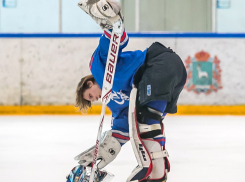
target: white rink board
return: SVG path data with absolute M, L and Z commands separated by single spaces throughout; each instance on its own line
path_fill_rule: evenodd
M 0 100 L 0 105 L 74 105 L 75 91 L 78 81 L 84 76 L 90 74 L 89 67 L 89 63 L 91 56 L 98 44 L 100 38 L 14 38 L 8 39 L 0 38 L 0 67 L 1 71 L 0 78 L 0 95 L 4 97 Z M 143 50 L 151 45 L 154 41 L 158 41 L 171 48 L 185 61 L 189 56 L 194 57 L 197 52 L 204 51 L 209 53 L 211 57 L 217 56 L 220 61 L 222 89 L 207 95 L 203 93 L 198 95 L 193 92 L 190 92 L 184 89 L 179 100 L 179 104 L 184 105 L 236 105 L 245 104 L 245 72 L 243 71 L 245 67 L 245 39 L 241 38 L 148 38 L 131 38 L 128 45 L 125 50 L 130 51 L 139 49 Z
M 0 116 L 0 181 L 7 182 L 62 182 L 73 167 L 78 163 L 72 159 L 77 155 L 95 144 L 99 121 L 99 116 Z M 245 147 L 244 143 L 245 133 L 245 116 L 239 116 L 168 116 L 164 119 L 166 138 L 166 147 L 170 156 L 171 170 L 168 181 L 171 182 L 205 182 L 209 181 L 220 182 L 228 181 L 245 182 L 244 168 L 245 170 Z M 123 146 L 121 151 L 115 160 L 104 169 L 116 175 L 112 182 L 125 182 L 127 178 L 137 163 L 130 145 L 129 141 Z M 106 115 L 103 131 L 110 129 L 110 117 Z
M 194 57 L 195 53 L 203 50 L 204 51 L 209 53 L 211 57 L 217 56 L 220 61 L 221 73 L 221 81 L 223 88 L 217 91 L 217 93 L 213 92 L 209 95 L 201 94 L 197 95 L 192 92 L 188 92 L 184 89 L 178 104 L 210 105 L 232 105 L 245 104 L 245 67 L 245 39 L 208 39 L 178 39 L 176 52 L 181 57 L 183 61 L 189 56 Z
M 20 79 L 21 72 L 20 62 L 21 56 L 21 49 L 20 40 L 12 39 L 0 39 L 0 99 L 0 105 L 12 105 L 19 104 L 20 102 L 21 88 L 20 90 L 21 78 Z

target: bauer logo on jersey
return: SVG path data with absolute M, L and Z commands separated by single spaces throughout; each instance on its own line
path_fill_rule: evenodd
M 147 85 L 147 96 L 151 96 L 151 85 Z
M 196 53 L 194 59 L 189 56 L 185 62 L 185 66 L 187 71 L 187 81 L 185 87 L 188 91 L 192 91 L 197 94 L 204 93 L 207 95 L 213 92 L 217 92 L 220 89 L 222 89 L 221 80 L 221 75 L 220 60 L 219 60 L 216 55 L 214 58 L 210 57 L 210 54 L 206 52 L 203 51 Z

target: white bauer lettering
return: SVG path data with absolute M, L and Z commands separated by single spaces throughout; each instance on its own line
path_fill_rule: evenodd
M 111 84 L 112 76 L 112 75 L 114 71 L 115 66 L 114 63 L 115 65 L 116 54 L 118 47 L 118 43 L 115 41 L 120 37 L 118 36 L 115 34 L 114 33 L 113 40 L 111 48 L 111 52 L 109 60 L 112 63 L 109 63 L 108 70 L 110 72 L 107 72 L 106 79 L 107 82 Z

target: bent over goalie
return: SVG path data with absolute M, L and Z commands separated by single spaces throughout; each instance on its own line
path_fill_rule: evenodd
M 186 71 L 182 61 L 178 55 L 170 49 L 158 42 L 154 42 L 150 47 L 143 51 L 122 51 L 127 46 L 129 39 L 127 34 L 123 28 L 121 36 L 117 62 L 113 85 L 111 93 L 111 99 L 107 106 L 109 107 L 112 113 L 112 123 L 111 130 L 105 132 L 101 138 L 98 153 L 98 168 L 101 169 L 114 160 L 125 143 L 130 140 L 135 155 L 139 165 L 133 169 L 126 182 L 165 182 L 167 179 L 167 174 L 170 170 L 170 165 L 168 159 L 168 153 L 165 147 L 165 142 L 164 125 L 162 121 L 167 113 L 177 113 L 177 101 L 186 81 Z M 101 98 L 104 75 L 112 29 L 112 21 L 113 17 L 118 16 L 123 20 L 120 3 L 114 0 L 83 0 L 77 5 L 95 20 L 104 31 L 97 48 L 91 57 L 89 67 L 92 74 L 82 78 L 77 87 L 76 94 L 76 105 L 83 111 L 90 108 L 92 102 Z M 84 167 L 91 167 L 93 160 L 93 154 L 96 147 L 92 147 L 75 157 L 82 167 L 77 167 L 73 169 L 68 177 L 68 182 L 83 181 L 81 172 Z M 97 181 L 100 181 L 98 177 Z

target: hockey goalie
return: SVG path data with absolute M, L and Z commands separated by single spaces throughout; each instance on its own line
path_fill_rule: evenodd
M 158 42 L 155 42 L 143 51 L 139 50 L 133 51 L 122 51 L 128 44 L 129 38 L 124 28 L 121 35 L 117 61 L 110 101 L 107 105 L 110 109 L 112 113 L 112 121 L 111 130 L 104 132 L 99 143 L 97 158 L 97 170 L 94 179 L 95 182 L 102 181 L 107 182 L 111 180 L 113 175 L 102 169 L 114 160 L 125 143 L 130 140 L 138 164 L 128 176 L 127 182 L 167 182 L 167 175 L 170 170 L 170 166 L 168 158 L 168 153 L 165 147 L 166 138 L 165 137 L 163 120 L 169 112 L 173 114 L 177 112 L 177 101 L 186 81 L 186 72 L 184 64 L 178 55 L 171 49 Z M 120 3 L 115 0 L 83 0 L 77 4 L 85 12 L 105 31 L 100 38 L 99 44 L 91 57 L 89 68 L 92 74 L 82 78 L 77 87 L 76 94 L 76 106 L 83 112 L 91 108 L 92 102 L 100 99 L 102 94 L 103 80 L 112 31 L 113 17 L 118 16 L 123 20 Z M 93 146 L 75 157 L 80 165 L 73 168 L 67 178 L 67 182 L 81 182 L 88 181 L 89 175 L 88 169 L 92 167 L 94 152 L 98 150 Z

